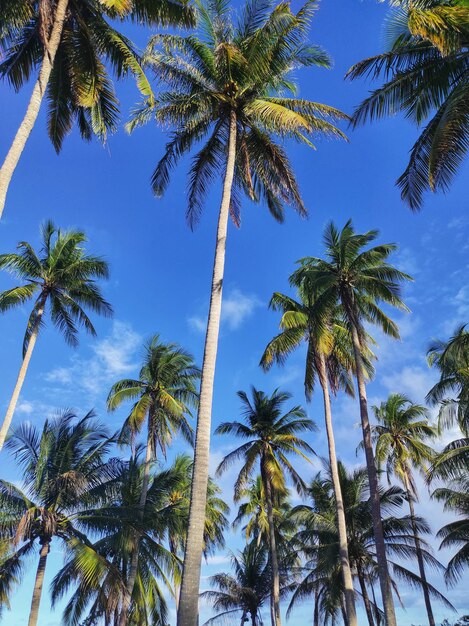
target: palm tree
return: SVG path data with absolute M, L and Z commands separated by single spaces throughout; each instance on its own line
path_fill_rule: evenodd
M 150 474 L 145 508 L 142 515 L 137 515 L 143 483 L 146 479 L 146 461 L 142 462 L 139 448 L 129 462 L 123 463 L 115 481 L 114 492 L 104 505 L 88 511 L 81 521 L 90 535 L 98 538 L 92 545 L 77 544 L 70 547 L 67 562 L 52 581 L 52 604 L 56 605 L 73 587 L 73 593 L 64 608 L 63 619 L 64 624 L 95 624 L 103 620 L 110 626 L 119 626 L 125 600 L 127 579 L 131 575 L 135 532 L 139 533 L 137 574 L 132 591 L 132 601 L 129 610 L 129 623 L 144 626 L 167 623 L 167 604 L 165 596 L 174 594 L 170 581 L 180 567 L 179 560 L 166 545 L 166 536 L 180 516 L 179 508 L 170 497 L 181 480 L 181 470 L 177 464 L 173 464 L 167 469 Z
M 142 69 L 139 56 L 133 44 L 112 25 L 112 21 L 126 19 L 150 25 L 158 24 L 192 26 L 194 22 L 193 12 L 186 3 L 173 0 L 138 0 L 131 2 L 124 0 L 108 0 L 104 2 L 59 0 L 55 3 L 50 0 L 17 2 L 5 0 L 0 18 L 0 45 L 4 53 L 0 65 L 0 77 L 6 78 L 17 92 L 37 69 L 38 73 L 26 112 L 0 170 L 0 219 L 3 212 L 6 196 L 11 179 L 36 120 L 44 97 L 48 99 L 48 134 L 58 153 L 64 138 L 76 122 L 83 139 L 90 140 L 94 134 L 105 140 L 107 132 L 115 130 L 119 111 L 117 101 L 107 65 L 111 67 L 118 79 L 130 73 L 134 74 L 139 90 L 148 98 L 153 98 L 152 89 Z
M 296 539 L 309 559 L 306 564 L 306 573 L 302 581 L 295 587 L 290 603 L 289 612 L 300 601 L 312 595 L 318 594 L 318 612 L 326 621 L 341 612 L 341 596 L 344 590 L 339 573 L 339 540 L 336 519 L 336 513 L 330 469 L 327 465 L 325 475 L 317 474 L 308 491 L 312 504 L 300 505 L 292 512 L 299 528 Z M 360 468 L 349 472 L 340 461 L 338 467 L 345 509 L 351 567 L 357 580 L 369 625 L 374 626 L 375 622 L 380 623 L 382 613 L 376 603 L 373 585 L 376 580 L 378 567 L 372 520 L 372 503 L 370 498 L 366 468 Z M 405 499 L 405 492 L 400 487 L 392 486 L 386 490 L 380 489 L 379 494 L 383 520 L 383 531 L 387 552 L 394 576 L 409 585 L 421 589 L 423 580 L 402 564 L 402 558 L 414 559 L 416 555 L 414 540 L 414 523 L 420 535 L 430 533 L 429 525 L 421 517 L 397 516 Z M 431 554 L 426 543 L 422 540 L 421 552 L 426 563 L 436 568 L 442 569 L 441 565 Z M 430 593 L 448 607 L 453 608 L 446 598 L 428 583 Z
M 147 421 L 145 468 L 139 506 L 140 516 L 144 513 L 150 477 L 150 466 L 159 449 L 165 456 L 167 447 L 175 433 L 180 432 L 191 445 L 192 443 L 192 429 L 187 419 L 191 406 L 196 406 L 198 401 L 196 383 L 200 377 L 200 371 L 195 365 L 191 355 L 175 344 L 166 344 L 161 342 L 159 336 L 155 335 L 146 345 L 144 361 L 138 379 L 123 379 L 114 384 L 109 393 L 107 402 L 109 410 L 114 411 L 125 401 L 135 400 L 130 413 L 126 420 L 122 430 L 122 436 L 134 438 Z M 128 613 L 138 569 L 139 552 L 138 547 L 140 533 L 136 533 L 131 569 L 127 582 L 127 593 L 123 604 L 119 626 L 126 626 L 128 619 Z
M 449 480 L 456 478 L 466 473 L 469 462 L 469 335 L 464 324 L 456 329 L 454 334 L 447 343 L 440 341 L 435 341 L 428 350 L 428 360 L 430 365 L 437 368 L 440 373 L 440 379 L 427 394 L 427 401 L 432 405 L 439 405 L 439 425 L 441 429 L 451 426 L 456 422 L 463 436 L 449 443 L 435 458 L 428 476 L 430 480 L 435 476 Z
M 423 556 L 420 547 L 420 540 L 414 522 L 415 518 L 414 501 L 418 501 L 418 494 L 412 470 L 414 468 L 422 472 L 426 471 L 435 454 L 433 449 L 424 442 L 433 439 L 437 436 L 437 430 L 428 423 L 428 413 L 426 408 L 421 405 L 413 404 L 404 394 L 391 394 L 388 399 L 379 406 L 372 407 L 378 424 L 372 426 L 372 437 L 375 442 L 375 457 L 379 466 L 385 465 L 389 484 L 392 475 L 396 476 L 402 483 L 406 492 L 411 521 L 414 526 L 414 536 L 417 559 L 428 619 L 430 626 L 435 626 L 435 621 L 431 604 L 430 594 L 427 583 Z
M 292 70 L 302 66 L 330 67 L 330 59 L 323 50 L 307 43 L 307 31 L 317 3 L 310 0 L 295 14 L 286 2 L 272 8 L 271 0 L 249 0 L 237 23 L 231 21 L 231 5 L 220 0 L 201 0 L 197 5 L 198 32 L 187 37 L 164 35 L 152 39 L 146 56 L 158 81 L 168 86 L 154 103 L 146 99 L 135 113 L 130 129 L 154 118 L 159 125 L 172 129 L 171 139 L 153 174 L 152 183 L 154 193 L 160 197 L 169 185 L 171 171 L 183 155 L 189 153 L 197 142 L 205 141 L 194 157 L 189 175 L 187 218 L 193 227 L 202 211 L 207 191 L 222 178 L 222 196 L 219 211 L 205 344 L 196 440 L 190 520 L 178 619 L 179 626 L 196 626 L 197 608 L 203 538 L 206 487 L 208 478 L 213 387 L 218 343 L 228 223 L 230 213 L 235 224 L 239 224 L 241 196 L 245 192 L 251 200 L 264 200 L 275 220 L 282 221 L 286 204 L 304 216 L 306 212 L 291 165 L 283 148 L 275 139 L 294 139 L 311 146 L 310 137 L 319 136 L 345 137 L 330 121 L 347 117 L 335 108 L 287 95 L 296 91 Z
M 318 299 L 313 286 L 304 282 L 298 290 L 299 301 L 278 292 L 273 294 L 270 304 L 271 309 L 283 311 L 280 323 L 281 333 L 269 342 L 261 359 L 261 365 L 265 370 L 269 370 L 274 361 L 283 364 L 289 354 L 303 342 L 307 344 L 304 387 L 307 400 L 311 398 L 317 378 L 322 389 L 329 459 L 334 487 L 340 543 L 340 559 L 345 588 L 346 610 L 349 626 L 356 626 L 357 622 L 352 575 L 349 562 L 344 510 L 337 467 L 337 460 L 331 410 L 330 391 L 336 394 L 341 387 L 351 395 L 354 395 L 349 373 L 353 366 L 353 357 L 347 329 L 336 312 L 322 309 L 322 302 Z
M 408 165 L 397 181 L 402 197 L 414 211 L 422 207 L 422 197 L 425 191 L 448 190 L 451 182 L 466 154 L 469 138 L 467 121 L 469 96 L 467 58 L 467 48 L 469 41 L 469 7 L 462 1 L 447 2 L 440 0 L 431 0 L 423 2 L 401 2 L 391 26 L 389 50 L 355 64 L 346 75 L 352 79 L 367 76 L 373 79 L 384 77 L 384 84 L 373 91 L 357 108 L 352 119 L 352 124 L 356 126 L 369 120 L 379 119 L 402 112 L 416 124 L 420 126 L 428 120 L 412 149 Z
M 313 450 L 297 433 L 314 430 L 315 426 L 301 407 L 296 406 L 282 415 L 283 405 L 291 398 L 290 394 L 276 390 L 270 396 L 252 387 L 252 402 L 244 391 L 239 391 L 238 396 L 242 402 L 244 422 L 225 422 L 219 425 L 214 433 L 235 435 L 249 440 L 226 456 L 217 468 L 217 475 L 221 474 L 234 462 L 242 458 L 244 462 L 234 486 L 234 500 L 238 500 L 258 461 L 263 485 L 267 508 L 270 556 L 272 571 L 272 626 L 279 626 L 281 622 L 280 615 L 280 580 L 275 528 L 274 511 L 275 494 L 285 492 L 285 472 L 300 493 L 305 487 L 305 483 L 288 459 L 287 454 L 293 454 L 309 461 L 305 453 L 314 454 Z
M 64 412 L 54 419 L 46 421 L 41 432 L 29 424 L 24 424 L 17 428 L 6 444 L 22 471 L 23 489 L 5 480 L 0 480 L 0 533 L 2 538 L 10 541 L 13 551 L 11 557 L 23 559 L 39 548 L 39 559 L 36 574 L 28 626 L 36 626 L 37 622 L 47 561 L 52 542 L 60 540 L 66 547 L 87 542 L 81 530 L 81 519 L 91 507 L 99 505 L 106 496 L 108 484 L 113 482 L 120 463 L 108 459 L 112 442 L 102 425 L 93 420 L 93 412 L 78 420 L 73 413 Z
M 362 234 L 355 233 L 350 219 L 339 233 L 332 222 L 326 227 L 324 238 L 326 249 L 326 259 L 307 257 L 300 262 L 300 267 L 292 277 L 292 282 L 300 286 L 304 280 L 315 286 L 325 310 L 341 304 L 352 338 L 363 438 L 373 509 L 373 524 L 376 543 L 380 583 L 387 626 L 397 626 L 385 550 L 381 516 L 377 473 L 372 445 L 367 403 L 365 369 L 362 356 L 366 340 L 364 323 L 374 324 L 380 327 L 385 334 L 395 338 L 399 337 L 398 327 L 379 306 L 380 302 L 405 310 L 400 293 L 400 283 L 411 278 L 388 263 L 388 257 L 397 247 L 393 244 L 381 244 L 366 248 L 379 234 L 375 230 Z
M 219 590 L 209 590 L 202 593 L 201 597 L 210 601 L 219 613 L 205 622 L 204 626 L 208 626 L 219 621 L 223 622 L 227 616 L 232 617 L 241 614 L 241 626 L 250 619 L 252 626 L 261 626 L 263 622 L 261 614 L 262 607 L 269 597 L 271 589 L 270 578 L 271 578 L 270 565 L 268 561 L 268 552 L 265 547 L 254 541 L 249 543 L 236 555 L 232 554 L 231 561 L 234 575 L 223 573 L 217 574 L 211 577 L 209 582 Z
M 56 228 L 52 222 L 48 220 L 41 229 L 42 245 L 38 253 L 28 242 L 20 242 L 17 247 L 18 253 L 0 254 L 0 268 L 11 272 L 22 284 L 0 293 L 0 313 L 22 305 L 34 298 L 34 305 L 29 317 L 23 343 L 23 359 L 15 385 L 0 432 L 0 450 L 2 449 L 9 429 L 36 342 L 44 321 L 45 312 L 48 306 L 51 320 L 70 346 L 76 347 L 78 343 L 78 329 L 81 325 L 92 336 L 96 335 L 94 327 L 86 312 L 87 308 L 96 313 L 108 316 L 112 314 L 112 307 L 103 297 L 95 279 L 108 279 L 108 264 L 102 258 L 86 254 L 83 245 L 87 240 L 84 232 L 78 230 L 62 231 Z

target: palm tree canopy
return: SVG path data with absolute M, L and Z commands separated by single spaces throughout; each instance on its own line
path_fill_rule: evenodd
M 93 0 L 80 0 L 69 4 L 61 39 L 54 62 L 47 90 L 48 112 L 48 134 L 56 150 L 60 150 L 64 138 L 76 122 L 82 138 L 90 140 L 94 134 L 104 140 L 108 132 L 116 130 L 119 108 L 109 70 L 119 79 L 130 73 L 134 75 L 139 89 L 146 97 L 153 98 L 152 89 L 141 67 L 140 56 L 133 43 L 116 28 L 116 22 L 128 19 L 137 23 L 194 26 L 194 12 L 184 1 L 170 0 L 107 0 L 100 2 Z M 53 2 L 3 0 L 0 18 L 0 47 L 3 53 L 0 65 L 0 78 L 4 78 L 18 91 L 38 69 L 47 51 L 47 41 L 53 24 L 55 7 Z
M 101 258 L 85 253 L 86 236 L 82 231 L 76 230 L 63 231 L 56 228 L 52 222 L 48 221 L 41 227 L 42 245 L 37 253 L 28 242 L 20 242 L 17 247 L 18 253 L 0 254 L 0 268 L 11 272 L 22 284 L 0 293 L 0 312 L 4 312 L 12 308 L 20 306 L 29 301 L 34 299 L 34 306 L 29 318 L 23 344 L 23 354 L 25 353 L 32 333 L 43 320 L 42 312 L 48 304 L 51 320 L 72 347 L 78 344 L 78 329 L 81 325 L 91 335 L 96 335 L 94 327 L 86 312 L 87 308 L 96 313 L 108 316 L 112 315 L 112 307 L 104 298 L 96 279 L 108 279 L 109 271 L 107 262 Z
M 285 473 L 289 476 L 299 492 L 305 488 L 305 483 L 288 458 L 290 454 L 297 455 L 310 463 L 309 455 L 314 455 L 314 449 L 297 434 L 317 429 L 314 422 L 308 418 L 305 412 L 300 406 L 295 406 L 283 414 L 283 405 L 291 398 L 291 394 L 275 390 L 270 396 L 252 386 L 252 401 L 244 391 L 237 392 L 242 404 L 244 421 L 224 422 L 217 427 L 215 434 L 230 434 L 249 440 L 227 455 L 218 466 L 216 474 L 220 475 L 235 461 L 242 459 L 244 463 L 235 484 L 235 501 L 239 499 L 243 490 L 254 471 L 256 462 L 260 461 L 271 482 L 274 492 L 285 492 Z
M 379 466 L 385 465 L 389 484 L 393 475 L 397 476 L 404 484 L 409 486 L 412 493 L 416 496 L 416 490 L 411 469 L 412 467 L 421 471 L 425 471 L 429 463 L 434 459 L 435 450 L 424 441 L 435 439 L 438 433 L 437 429 L 430 425 L 428 421 L 428 412 L 426 407 L 412 403 L 409 398 L 402 394 L 391 394 L 387 400 L 379 405 L 373 407 L 374 414 L 378 424 L 372 426 L 372 438 L 376 444 L 375 451 L 375 457 Z
M 388 51 L 355 64 L 346 75 L 353 79 L 364 76 L 374 79 L 384 78 L 384 84 L 373 91 L 357 108 L 352 119 L 353 125 L 403 112 L 405 116 L 418 125 L 427 122 L 411 151 L 410 159 L 406 169 L 397 181 L 402 197 L 414 211 L 421 207 L 425 191 L 447 190 L 467 152 L 469 144 L 469 72 L 467 48 L 469 40 L 469 6 L 462 1 L 427 0 L 416 2 L 402 2 L 389 22 L 391 26 L 389 33 L 390 46 Z
M 330 67 L 331 61 L 322 48 L 308 44 L 307 33 L 311 19 L 317 8 L 317 0 L 309 0 L 294 14 L 286 2 L 274 7 L 271 2 L 263 0 L 249 0 L 236 21 L 229 3 L 225 0 L 200 0 L 196 5 L 198 31 L 188 36 L 161 34 L 151 39 L 145 59 L 153 69 L 156 79 L 168 89 L 159 93 L 156 101 L 144 97 L 142 105 L 134 111 L 130 130 L 154 118 L 159 125 L 172 129 L 172 136 L 152 176 L 153 191 L 158 197 L 164 193 L 170 180 L 170 173 L 181 157 L 203 140 L 203 145 L 195 155 L 190 168 L 187 217 L 192 226 L 196 223 L 202 211 L 206 193 L 225 167 L 225 149 L 228 139 L 231 113 L 235 112 L 237 127 L 236 162 L 231 214 L 235 223 L 239 222 L 241 194 L 245 193 L 253 200 L 265 200 L 272 215 L 279 221 L 283 220 L 285 205 L 289 205 L 304 216 L 306 212 L 293 171 L 283 147 L 274 141 L 274 135 L 312 145 L 310 139 L 319 136 L 346 137 L 332 122 L 348 118 L 345 114 L 334 107 L 286 95 L 295 93 L 296 85 L 291 72 L 301 66 Z
M 369 245 L 378 237 L 379 231 L 372 230 L 362 234 L 356 233 L 349 219 L 340 232 L 332 222 L 327 225 L 324 233 L 325 259 L 314 257 L 305 257 L 299 261 L 299 267 L 291 278 L 292 285 L 300 285 L 306 281 L 311 283 L 318 292 L 322 308 L 335 307 L 338 303 L 342 303 L 348 321 L 354 325 L 366 340 L 363 323 L 375 324 L 386 334 L 396 338 L 400 337 L 397 326 L 378 304 L 382 303 L 404 310 L 408 310 L 402 300 L 400 283 L 413 279 L 389 263 L 389 257 L 396 249 L 396 244 L 387 244 Z
M 150 437 L 154 455 L 159 448 L 165 455 L 167 446 L 176 432 L 180 431 L 187 441 L 192 443 L 193 433 L 187 417 L 191 415 L 190 409 L 198 404 L 197 383 L 200 377 L 200 370 L 194 363 L 192 356 L 176 344 L 161 342 L 159 335 L 155 335 L 146 343 L 144 358 L 138 379 L 123 379 L 114 384 L 109 393 L 107 401 L 109 410 L 114 411 L 125 401 L 135 401 L 122 429 L 122 437 L 133 436 L 140 431 L 148 415 Z

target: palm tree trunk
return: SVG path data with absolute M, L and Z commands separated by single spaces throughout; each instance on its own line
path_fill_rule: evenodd
M 338 470 L 333 427 L 332 422 L 332 415 L 325 357 L 323 353 L 320 352 L 318 362 L 318 374 L 323 393 L 324 409 L 325 420 L 328 443 L 328 448 L 332 480 L 336 504 L 339 541 L 339 550 L 341 562 L 342 575 L 344 583 L 346 610 L 349 626 L 357 626 L 357 621 L 352 573 L 351 572 L 348 549 L 347 533 L 344 506 Z
M 349 318 L 351 323 L 354 354 L 356 366 L 356 374 L 359 397 L 360 413 L 369 485 L 372 510 L 372 517 L 379 576 L 386 626 L 397 626 L 393 599 L 387 562 L 381 515 L 380 499 L 377 474 L 371 438 L 371 432 L 368 413 L 368 407 L 360 340 L 357 326 L 355 320 L 356 316 L 353 311 Z
M 271 600 L 272 626 L 281 626 L 280 603 L 280 580 L 278 560 L 275 533 L 275 528 L 273 512 L 273 498 L 271 482 L 265 470 L 263 461 L 261 463 L 261 473 L 264 484 L 265 495 L 266 499 L 269 534 L 270 557 L 272 570 L 272 591 Z
M 138 531 L 135 538 L 135 545 L 131 555 L 131 560 L 128 577 L 119 620 L 119 626 L 127 626 L 132 597 L 138 571 L 140 534 L 140 531 Z M 152 450 L 150 432 L 149 428 L 146 449 L 146 454 L 142 487 L 139 503 L 139 515 L 141 520 L 143 520 L 144 510 L 146 503 L 150 477 L 150 470 L 152 458 Z
M 43 98 L 45 94 L 54 62 L 58 47 L 60 43 L 69 0 L 58 0 L 51 32 L 48 41 L 44 43 L 45 52 L 40 69 L 26 112 L 0 170 L 0 220 L 2 215 L 9 185 L 18 162 L 37 118 Z
M 415 520 L 415 513 L 413 501 L 413 498 L 410 487 L 410 481 L 408 475 L 408 468 L 404 474 L 405 486 L 408 501 L 416 551 L 420 577 L 422 581 L 422 587 L 424 598 L 429 624 L 429 626 L 435 626 L 435 621 L 432 608 L 430 596 L 426 576 L 423 556 Z
M 50 541 L 45 540 L 41 545 L 40 556 L 36 574 L 29 618 L 28 626 L 36 626 L 37 624 L 43 585 L 47 559 L 50 549 Z
M 361 568 L 357 566 L 357 575 L 361 591 L 362 597 L 364 604 L 369 626 L 375 626 L 374 621 L 372 608 L 369 597 L 366 587 L 366 583 Z
M 177 618 L 177 626 L 198 626 L 198 604 L 201 563 L 206 511 L 206 505 L 209 465 L 212 403 L 215 370 L 220 324 L 227 230 L 235 165 L 237 121 L 235 112 L 231 110 L 227 158 L 222 197 L 218 221 L 209 310 L 203 360 L 194 456 L 189 517 L 179 607 Z
M 44 311 L 44 302 L 38 310 L 36 318 L 35 327 L 31 334 L 15 385 L 5 416 L 3 423 L 0 429 L 0 452 L 2 449 L 12 421 L 21 390 L 23 386 L 26 375 L 33 351 L 39 334 L 40 324 Z
M 347 613 L 346 612 L 346 608 L 343 596 L 341 598 L 341 603 L 340 607 L 341 609 L 343 622 L 344 626 L 350 626 L 348 619 Z
M 313 622 L 313 626 L 319 626 L 319 593 L 317 588 L 315 589 L 314 602 Z
M 175 581 L 173 582 L 174 590 L 174 596 L 176 612 L 177 613 L 179 606 L 180 586 L 180 582 Z M 172 535 L 170 535 L 168 541 L 169 549 L 172 555 L 177 558 L 177 550 L 176 543 Z

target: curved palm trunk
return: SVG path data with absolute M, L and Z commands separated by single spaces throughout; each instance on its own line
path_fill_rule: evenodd
M 21 390 L 23 386 L 26 375 L 31 358 L 37 339 L 41 321 L 44 311 L 44 305 L 38 310 L 35 328 L 31 334 L 26 352 L 24 356 L 16 382 L 5 416 L 3 423 L 0 429 L 0 452 L 2 449 L 12 421 Z
M 135 540 L 135 545 L 131 555 L 131 560 L 128 577 L 119 620 L 119 626 L 127 626 L 132 597 L 138 571 L 140 533 L 137 533 Z M 149 484 L 152 455 L 150 434 L 149 430 L 146 448 L 146 453 L 142 489 L 139 502 L 139 513 L 141 520 L 143 518 L 147 497 Z
M 354 354 L 356 366 L 356 374 L 359 397 L 360 413 L 369 485 L 372 511 L 372 517 L 381 592 L 385 617 L 386 626 L 397 626 L 391 586 L 385 548 L 377 474 L 371 438 L 371 432 L 369 420 L 365 378 L 358 329 L 355 322 L 356 316 L 352 313 L 349 317 L 351 323 Z
M 45 52 L 40 69 L 26 112 L 0 170 L 0 219 L 3 212 L 7 193 L 13 174 L 39 113 L 40 107 L 45 94 L 57 51 L 61 38 L 69 0 L 58 0 L 51 32 L 49 39 L 45 46 Z
M 45 540 L 41 547 L 39 561 L 37 569 L 29 617 L 28 626 L 36 626 L 37 624 L 44 579 L 47 558 L 50 550 L 50 542 Z
M 275 533 L 275 528 L 273 510 L 273 498 L 271 482 L 265 470 L 263 462 L 261 464 L 261 473 L 264 485 L 266 499 L 269 535 L 269 540 L 270 556 L 272 571 L 272 584 L 271 607 L 272 626 L 281 626 L 280 603 L 280 580 L 278 560 Z
M 345 592 L 345 600 L 346 610 L 349 626 L 357 626 L 357 621 L 354 589 L 348 551 L 347 533 L 343 499 L 338 470 L 333 427 L 332 422 L 332 415 L 325 357 L 323 353 L 318 354 L 318 370 L 319 378 L 323 393 L 324 409 L 325 420 L 328 444 L 328 448 L 332 480 L 336 505 L 341 566 Z
M 364 604 L 369 626 L 375 626 L 374 621 L 372 608 L 369 596 L 367 591 L 366 584 L 361 568 L 357 566 L 357 575 L 361 591 L 362 597 Z
M 218 222 L 209 311 L 203 360 L 195 446 L 188 528 L 177 622 L 177 626 L 196 626 L 198 622 L 198 603 L 201 563 L 205 522 L 210 448 L 211 420 L 213 389 L 220 323 L 227 231 L 236 156 L 236 114 L 233 110 L 230 115 L 230 127 L 225 175 Z
M 432 608 L 429 590 L 426 577 L 424 561 L 419 537 L 415 521 L 415 513 L 413 501 L 413 498 L 410 487 L 410 482 L 408 477 L 407 470 L 405 474 L 405 488 L 407 493 L 407 497 L 409 505 L 410 514 L 414 537 L 414 541 L 416 550 L 420 577 L 422 581 L 422 587 L 424 598 L 429 624 L 429 626 L 435 626 L 435 621 Z

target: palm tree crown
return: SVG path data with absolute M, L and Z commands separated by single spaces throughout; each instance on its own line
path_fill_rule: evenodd
M 205 140 L 203 147 L 194 157 L 190 171 L 187 216 L 191 225 L 195 224 L 201 213 L 206 193 L 225 165 L 225 150 L 230 133 L 230 120 L 235 119 L 237 139 L 233 194 L 231 200 L 231 215 L 235 223 L 239 223 L 240 193 L 244 192 L 253 200 L 264 199 L 273 215 L 279 221 L 283 220 L 284 204 L 289 205 L 302 214 L 306 213 L 292 169 L 283 148 L 273 140 L 274 135 L 310 144 L 308 137 L 322 134 L 343 137 L 343 133 L 332 124 L 330 120 L 345 119 L 346 115 L 333 107 L 296 98 L 284 97 L 283 92 L 295 92 L 295 86 L 291 76 L 292 69 L 301 66 L 329 67 L 331 62 L 324 50 L 305 42 L 310 21 L 317 7 L 315 0 L 309 1 L 295 15 L 285 3 L 273 8 L 270 2 L 249 1 L 235 25 L 229 4 L 223 0 L 210 0 L 196 4 L 198 31 L 196 36 L 158 35 L 151 40 L 146 57 L 158 80 L 169 88 L 160 93 L 156 102 L 145 99 L 141 107 L 135 111 L 131 129 L 153 118 L 159 124 L 173 128 L 173 135 L 153 174 L 152 184 L 155 195 L 162 195 L 168 185 L 171 171 L 185 153 L 190 151 L 198 141 Z

